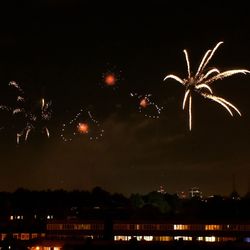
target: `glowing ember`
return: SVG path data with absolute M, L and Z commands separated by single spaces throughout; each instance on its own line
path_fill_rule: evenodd
M 114 74 L 110 74 L 106 75 L 104 80 L 105 82 L 108 86 L 112 86 L 116 84 L 116 80 L 117 80 Z
M 81 133 L 86 134 L 89 132 L 89 128 L 88 124 L 84 123 L 79 123 L 77 129 L 78 127 L 78 131 Z
M 148 102 L 146 98 L 144 98 L 140 101 L 140 105 L 142 108 L 146 108 L 148 104 Z

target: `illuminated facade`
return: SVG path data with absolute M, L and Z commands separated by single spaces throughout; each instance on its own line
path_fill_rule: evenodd
M 202 193 L 198 187 L 192 187 L 191 189 L 190 187 L 189 194 L 189 198 L 202 198 Z
M 173 240 L 192 241 L 217 242 L 234 241 L 241 239 L 247 243 L 248 238 L 250 242 L 250 224 L 241 224 L 233 223 L 229 224 L 225 223 L 221 224 L 216 223 L 187 223 L 183 224 L 179 223 L 162 222 L 154 222 L 150 223 L 140 222 L 131 223 L 133 222 L 116 221 L 113 225 L 113 233 L 115 241 L 122 240 L 127 241 L 133 239 L 148 241 L 175 241 Z
M 54 238 L 61 239 L 72 238 L 72 236 L 77 239 L 87 239 L 85 238 L 98 239 L 103 238 L 104 230 L 104 222 L 102 221 L 85 221 L 75 220 L 71 220 L 69 221 L 52 221 L 47 223 L 46 230 L 47 238 Z
M 250 222 L 231 222 L 227 221 L 222 223 L 217 221 L 216 223 L 205 221 L 185 221 L 185 224 L 178 221 L 150 220 L 152 221 L 142 220 L 118 220 L 110 221 L 106 225 L 106 221 L 98 220 L 85 220 L 83 221 L 74 219 L 76 220 L 66 220 L 60 221 L 52 220 L 48 221 L 42 233 L 16 231 L 11 233 L 12 237 L 18 240 L 29 242 L 33 242 L 33 239 L 38 239 L 31 245 L 29 245 L 29 249 L 34 250 L 62 250 L 65 242 L 74 241 L 86 242 L 86 240 L 98 240 L 102 242 L 106 241 L 107 231 L 109 235 L 109 239 L 113 239 L 113 241 L 127 241 L 134 240 L 147 242 L 148 241 L 168 242 L 179 241 L 216 242 L 239 241 L 239 240 L 250 243 Z M 0 240 L 4 240 L 10 233 L 1 231 L 0 236 Z
M 159 190 L 158 188 L 157 192 L 162 194 L 166 194 L 166 193 L 164 185 L 160 185 Z

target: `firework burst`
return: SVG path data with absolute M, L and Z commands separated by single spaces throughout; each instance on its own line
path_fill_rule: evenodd
M 86 135 L 90 140 L 96 140 L 100 139 L 103 135 L 104 131 L 101 126 L 99 122 L 95 119 L 94 118 L 92 114 L 89 110 L 81 109 L 71 120 L 66 123 L 65 122 L 62 126 L 61 133 L 61 137 L 64 142 L 69 142 L 80 136 Z
M 21 143 L 20 142 L 20 138 L 23 137 L 26 142 L 32 130 L 39 130 L 43 133 L 49 138 L 50 134 L 47 123 L 51 119 L 52 113 L 51 105 L 51 101 L 47 101 L 43 98 L 42 98 L 37 108 L 36 109 L 31 111 L 27 109 L 24 109 L 24 112 L 23 112 L 25 120 L 25 125 L 22 130 L 20 130 L 17 134 L 17 144 Z
M 0 110 L 9 111 L 13 113 L 13 114 L 18 113 L 23 111 L 23 108 L 21 107 L 25 101 L 24 94 L 24 92 L 20 86 L 14 81 L 10 81 L 8 86 L 12 87 L 11 88 L 11 90 L 15 90 L 14 100 L 10 100 L 12 101 L 7 105 L 8 104 L 2 105 L 0 105 Z
M 163 80 L 173 79 L 181 84 L 185 87 L 185 92 L 182 105 L 183 111 L 185 108 L 188 101 L 189 128 L 190 132 L 192 128 L 192 97 L 194 92 L 196 92 L 205 98 L 209 99 L 216 102 L 222 106 L 229 112 L 232 117 L 235 110 L 241 117 L 240 111 L 230 102 L 221 97 L 214 95 L 212 89 L 210 85 L 214 82 L 236 74 L 243 74 L 250 73 L 250 71 L 243 69 L 235 69 L 221 72 L 216 68 L 212 68 L 207 71 L 206 67 L 209 62 L 218 48 L 223 42 L 219 42 L 212 50 L 208 50 L 203 57 L 197 71 L 194 76 L 191 74 L 189 58 L 187 50 L 183 50 L 187 65 L 187 71 L 188 75 L 187 78 L 182 79 L 175 75 L 171 74 L 166 76 Z
M 4 130 L 14 130 L 17 136 L 17 141 L 19 142 L 18 136 L 21 126 L 23 129 L 24 121 L 21 117 L 24 118 L 25 116 L 25 101 L 24 92 L 23 90 L 18 83 L 14 81 L 10 81 L 8 85 L 9 89 L 7 90 L 7 99 L 5 100 L 5 104 L 1 105 L 0 106 L 0 110 L 5 112 L 4 115 L 2 111 L 1 116 L 3 115 L 5 117 L 4 121 L 5 125 L 1 128 Z M 12 91 L 8 93 L 8 90 Z
M 5 111 L 6 115 L 5 123 L 6 121 L 7 125 L 2 128 L 9 130 L 14 130 L 16 135 L 16 141 L 18 145 L 21 141 L 21 138 L 24 138 L 24 141 L 27 141 L 31 131 L 36 130 L 40 130 L 43 134 L 44 132 L 48 138 L 50 136 L 48 127 L 47 126 L 48 121 L 50 120 L 52 115 L 51 102 L 47 102 L 44 98 L 40 99 L 38 104 L 33 102 L 26 96 L 24 91 L 18 83 L 14 81 L 10 81 L 8 86 L 10 87 L 10 93 L 7 100 L 5 105 L 0 105 L 0 110 Z M 14 99 L 9 97 L 14 97 Z
M 101 86 L 103 87 L 107 86 L 106 87 L 116 90 L 114 89 L 117 89 L 122 79 L 121 76 L 121 70 L 118 70 L 116 66 L 110 66 L 108 63 L 107 69 L 102 73 L 102 77 Z
M 161 110 L 162 112 L 163 107 L 161 107 L 152 100 L 152 96 L 151 94 L 147 94 L 143 95 L 136 93 L 130 93 L 130 96 L 133 97 L 137 97 L 138 101 L 139 101 L 138 106 L 139 112 L 144 114 L 145 117 L 156 119 L 160 118 Z

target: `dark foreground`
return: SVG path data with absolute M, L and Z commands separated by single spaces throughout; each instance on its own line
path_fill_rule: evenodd
M 67 245 L 66 243 L 63 249 L 68 250 L 96 250 L 131 250 L 135 249 L 142 250 L 177 250 L 181 249 L 192 250 L 201 250 L 199 249 L 206 250 L 204 249 L 211 250 L 221 250 L 228 249 L 226 250 L 235 249 L 250 249 L 250 243 L 230 242 L 213 243 L 209 242 L 210 243 L 198 242 L 163 242 L 165 243 L 157 242 L 101 242 L 88 242 L 84 244 L 68 243 Z

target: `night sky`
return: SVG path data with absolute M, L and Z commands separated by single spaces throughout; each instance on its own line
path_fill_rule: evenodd
M 234 175 L 236 180 L 236 189 L 243 196 L 250 188 L 250 97 L 250 75 L 236 75 L 217 82 L 212 85 L 214 92 L 232 102 L 239 108 L 243 115 L 231 117 L 222 106 L 196 95 L 193 99 L 193 130 L 189 133 L 187 112 L 181 109 L 184 87 L 174 81 L 163 82 L 163 78 L 168 74 L 172 73 L 184 78 L 187 74 L 183 48 L 189 51 L 192 71 L 196 70 L 200 61 L 206 50 L 212 48 L 220 41 L 224 41 L 209 64 L 222 70 L 250 68 L 250 9 L 238 1 L 232 4 L 227 1 L 218 1 L 206 3 L 197 1 L 137 1 L 93 1 L 67 0 L 21 1 L 7 1 L 0 9 L 0 104 L 9 98 L 8 83 L 13 80 L 20 84 L 28 97 L 38 102 L 42 96 L 53 101 L 53 117 L 48 123 L 51 135 L 49 139 L 40 133 L 39 127 L 30 134 L 27 142 L 23 141 L 17 146 L 12 123 L 0 114 L 0 157 L 0 191 L 13 191 L 20 187 L 36 190 L 53 189 L 72 189 L 90 190 L 97 185 L 111 192 L 120 192 L 126 195 L 133 193 L 146 193 L 157 189 L 161 185 L 165 186 L 167 192 L 172 193 L 198 186 L 205 195 L 218 194 L 228 195 L 232 191 Z M 92 112 L 104 130 L 104 135 L 100 140 L 92 141 L 83 135 L 68 143 L 64 143 L 60 136 L 62 124 L 70 120 L 82 107 Z M 138 111 L 138 99 L 130 97 L 130 92 L 152 94 L 155 102 L 164 108 L 159 119 L 148 118 Z M 115 87 L 105 86 L 102 77 L 108 70 L 113 70 L 120 76 Z

